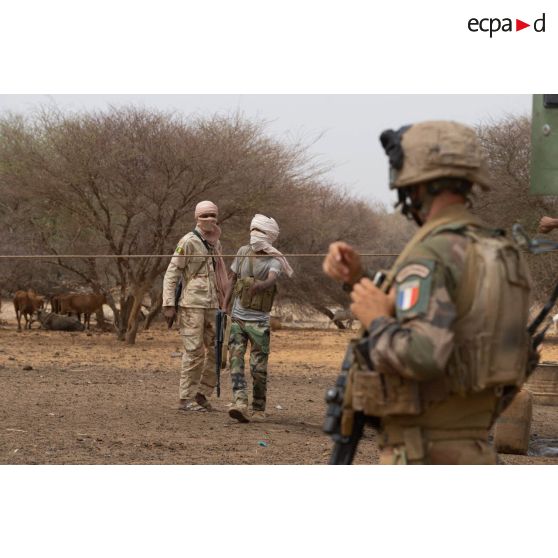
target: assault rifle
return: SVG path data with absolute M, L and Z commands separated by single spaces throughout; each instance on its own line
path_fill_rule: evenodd
M 329 462 L 332 465 L 348 465 L 352 463 L 357 449 L 358 444 L 363 435 L 365 423 L 375 428 L 379 428 L 379 418 L 365 415 L 361 412 L 343 408 L 347 383 L 350 371 L 355 361 L 365 360 L 371 370 L 371 363 L 367 354 L 367 332 L 364 332 L 361 340 L 351 342 L 348 347 L 335 386 L 327 390 L 325 399 L 327 404 L 326 416 L 322 430 L 331 437 L 334 443 Z M 377 272 L 373 281 L 376 286 L 380 287 L 384 281 L 386 276 L 383 272 Z
M 228 317 L 225 311 L 218 309 L 216 312 L 216 332 L 215 351 L 216 373 L 216 377 L 217 381 L 216 386 L 216 391 L 217 397 L 220 397 L 220 374 L 221 370 L 226 364 L 226 359 L 223 358 L 223 348 L 225 340 L 227 327 Z

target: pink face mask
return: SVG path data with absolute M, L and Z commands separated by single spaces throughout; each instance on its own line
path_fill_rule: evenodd
M 202 231 L 209 233 L 213 232 L 217 224 L 217 213 L 213 211 L 207 211 L 199 214 L 197 218 L 197 224 Z
M 202 231 L 210 233 L 214 230 L 217 224 L 217 217 L 210 217 L 200 216 L 197 220 L 197 224 Z

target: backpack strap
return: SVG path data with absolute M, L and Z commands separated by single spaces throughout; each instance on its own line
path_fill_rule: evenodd
M 420 243 L 429 236 L 448 230 L 459 230 L 471 225 L 483 226 L 479 218 L 469 213 L 464 206 L 451 206 L 444 211 L 440 216 L 426 222 L 416 233 L 405 247 L 395 262 L 382 286 L 382 290 L 387 292 L 391 287 L 398 270 L 414 249 Z
M 199 273 L 204 265 L 206 264 L 206 258 L 200 258 L 201 262 L 195 272 L 190 275 L 191 276 L 187 278 L 188 281 Z M 199 233 L 195 230 L 192 232 L 200 239 L 208 251 L 210 253 L 210 249 L 208 244 Z M 213 257 L 212 259 L 213 260 L 213 264 L 215 267 L 215 262 Z
M 251 248 L 250 250 L 250 254 L 248 255 L 253 256 L 248 258 L 249 268 L 249 275 L 250 277 L 254 277 L 254 257 L 255 253 Z
M 201 241 L 208 252 L 212 257 L 212 261 L 214 272 L 216 269 L 216 263 L 214 255 L 213 257 L 214 252 L 214 248 L 210 245 L 196 229 L 194 229 L 193 232 Z M 197 272 L 199 272 L 200 267 Z
M 248 268 L 249 277 L 254 277 L 254 267 L 253 262 L 254 258 L 253 257 L 249 257 L 247 256 L 251 256 L 255 255 L 255 253 L 252 249 L 251 246 L 249 250 L 247 253 L 240 257 L 239 261 L 238 270 L 241 271 L 244 260 L 247 257 L 248 257 L 248 263 L 249 269 Z

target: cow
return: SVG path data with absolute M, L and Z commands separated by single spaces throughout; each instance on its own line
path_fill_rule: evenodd
M 59 297 L 60 305 L 60 313 L 64 314 L 73 312 L 77 314 L 78 320 L 81 321 L 81 314 L 84 313 L 84 324 L 89 330 L 91 314 L 102 308 L 102 305 L 106 303 L 106 298 L 104 294 L 88 293 L 90 294 L 72 294 Z
M 84 331 L 85 327 L 80 321 L 75 318 L 57 314 L 55 313 L 49 313 L 38 310 L 38 318 L 43 328 L 47 330 L 62 331 Z
M 13 301 L 18 323 L 18 331 L 22 331 L 21 324 L 21 317 L 25 317 L 25 329 L 31 329 L 31 325 L 33 321 L 33 314 L 44 307 L 44 298 L 36 294 L 33 290 L 29 289 L 28 291 L 19 290 L 15 294 Z

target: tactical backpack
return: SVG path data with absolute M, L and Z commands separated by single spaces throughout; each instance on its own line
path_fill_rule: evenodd
M 527 329 L 529 306 L 530 280 L 527 266 L 517 246 L 501 235 L 482 236 L 473 228 L 465 229 L 465 235 L 471 240 L 465 263 L 464 273 L 458 290 L 456 304 L 459 317 L 454 325 L 456 344 L 448 365 L 452 391 L 461 394 L 466 394 L 500 386 L 520 386 L 525 382 L 530 338 Z
M 442 378 L 423 382 L 407 379 L 398 374 L 372 370 L 366 359 L 367 341 L 355 342 L 355 361 L 348 379 L 345 407 L 371 416 L 382 417 L 390 415 L 419 415 L 432 403 L 445 400 L 450 394 L 468 395 L 493 388 L 497 394 L 502 393 L 505 387 L 522 385 L 526 377 L 530 340 L 527 330 L 530 285 L 529 272 L 518 248 L 501 233 L 463 223 L 460 232 L 470 239 L 463 275 L 457 289 L 456 304 L 458 317 L 454 325 L 455 345 L 446 368 L 447 374 Z M 430 234 L 437 234 L 449 230 L 457 232 L 455 223 L 447 223 L 423 233 L 414 245 Z M 392 279 L 398 268 L 397 264 L 390 274 Z

